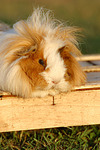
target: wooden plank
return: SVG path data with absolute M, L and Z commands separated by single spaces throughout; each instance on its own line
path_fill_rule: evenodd
M 100 60 L 100 54 L 94 54 L 92 55 L 82 55 L 81 57 L 77 57 L 75 58 L 79 61 L 96 61 Z
M 52 105 L 53 101 L 53 98 L 49 96 L 44 98 L 27 99 L 17 98 L 4 98 L 4 99 L 0 101 L 0 132 L 15 131 L 23 130 L 38 129 L 46 128 L 61 127 L 74 126 L 81 125 L 100 124 L 100 89 L 96 90 L 92 90 L 92 91 L 85 90 L 87 91 L 79 91 L 67 93 L 63 93 L 59 95 L 55 96 L 55 105 Z
M 92 83 L 88 83 L 82 86 L 75 87 L 73 90 L 74 91 L 79 90 L 77 91 L 82 90 L 91 90 L 95 89 L 93 90 L 100 89 L 100 82 L 96 83 L 94 82 L 90 82 Z
M 86 72 L 100 72 L 100 66 L 86 66 L 82 68 L 84 69 L 83 70 Z

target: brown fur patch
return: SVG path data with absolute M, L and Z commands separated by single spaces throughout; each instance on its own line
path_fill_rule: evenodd
M 45 69 L 39 62 L 40 58 L 41 59 L 45 62 L 46 65 L 46 62 L 43 57 L 43 51 L 36 50 L 38 51 L 34 54 L 31 53 L 28 58 L 22 59 L 19 63 L 20 66 L 25 73 L 29 79 L 29 81 L 32 85 L 33 88 L 36 89 L 38 88 L 41 89 L 45 88 L 47 85 L 47 83 L 46 82 L 40 74 L 40 73 L 44 71 Z

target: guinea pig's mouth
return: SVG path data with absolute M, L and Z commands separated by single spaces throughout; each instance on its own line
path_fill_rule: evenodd
M 61 81 L 57 83 L 57 82 L 52 84 L 51 90 L 52 89 L 53 89 L 57 90 L 61 92 L 67 92 L 70 88 L 70 83 L 68 81 L 62 80 Z

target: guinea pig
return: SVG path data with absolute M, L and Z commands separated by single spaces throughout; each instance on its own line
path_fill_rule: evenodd
M 85 83 L 85 74 L 76 59 L 76 55 L 82 55 L 78 48 L 77 35 L 78 29 L 74 27 L 65 26 L 61 23 L 51 16 L 51 12 L 42 8 L 38 8 L 33 10 L 33 14 L 27 20 L 23 20 L 19 21 L 13 25 L 13 29 L 10 29 L 1 33 L 0 36 L 0 89 L 3 91 L 9 92 L 14 95 L 25 98 L 39 97 L 43 97 L 49 95 L 53 96 L 57 94 L 62 92 L 66 92 L 70 91 L 73 87 L 81 85 Z

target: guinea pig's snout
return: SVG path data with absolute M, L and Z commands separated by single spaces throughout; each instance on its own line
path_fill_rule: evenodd
M 52 83 L 54 84 L 58 84 L 60 81 L 53 80 Z

